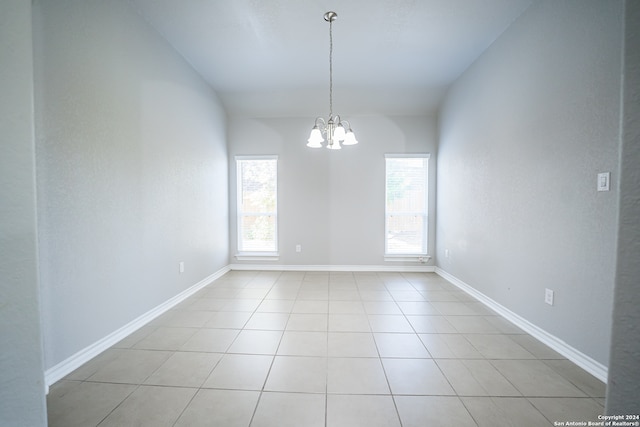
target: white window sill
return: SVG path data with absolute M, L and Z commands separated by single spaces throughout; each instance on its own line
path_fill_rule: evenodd
M 235 258 L 239 261 L 275 261 L 279 260 L 279 252 L 243 252 L 235 255 Z
M 427 255 L 406 255 L 400 254 L 396 255 L 386 254 L 383 261 L 396 262 L 413 262 L 426 263 L 431 260 L 431 256 Z

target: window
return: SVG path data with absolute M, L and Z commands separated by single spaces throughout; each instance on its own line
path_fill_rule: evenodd
M 428 206 L 428 154 L 404 155 L 388 155 L 385 158 L 386 177 L 385 242 L 385 255 L 427 255 Z
M 238 252 L 243 253 L 252 253 L 258 255 L 276 255 L 277 249 L 277 156 L 236 156 L 237 176 L 237 213 L 238 235 Z

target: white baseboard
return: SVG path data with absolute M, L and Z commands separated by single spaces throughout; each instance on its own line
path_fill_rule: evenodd
M 439 267 L 436 267 L 435 272 L 439 275 L 470 295 L 474 297 L 491 309 L 521 329 L 537 339 L 602 381 L 606 383 L 608 375 L 608 368 L 600 363 L 569 345 L 562 340 L 526 320 L 475 289 L 461 280 L 443 270 Z
M 381 266 L 377 265 L 279 265 L 257 264 L 230 264 L 230 270 L 259 271 L 293 271 L 330 272 L 435 272 L 435 266 L 417 265 L 418 266 L 400 265 L 385 265 Z
M 167 311 L 226 273 L 230 270 L 229 266 L 226 266 L 177 295 L 149 311 L 122 327 L 80 351 L 49 369 L 45 370 L 45 377 L 46 391 L 48 392 L 49 386 L 58 381 L 96 356 Z

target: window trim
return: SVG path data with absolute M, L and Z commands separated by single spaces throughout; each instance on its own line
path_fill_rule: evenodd
M 278 155 L 234 155 L 236 171 L 236 248 L 237 252 L 235 258 L 240 261 L 277 261 L 279 258 L 279 245 L 278 236 L 279 232 L 278 221 L 278 172 L 279 162 Z M 276 171 L 275 175 L 276 179 L 275 194 L 275 212 L 256 212 L 251 214 L 258 216 L 261 215 L 271 215 L 275 216 L 275 226 L 274 237 L 275 251 L 244 251 L 240 249 L 242 244 L 241 220 L 244 213 L 241 208 L 242 203 L 241 190 L 242 180 L 239 162 L 249 160 L 276 160 Z
M 429 261 L 431 257 L 429 254 L 429 165 L 430 153 L 388 153 L 384 154 L 385 160 L 384 211 L 384 261 L 415 261 L 424 263 Z M 420 212 L 424 222 L 423 243 L 423 251 L 416 253 L 392 253 L 388 252 L 388 218 L 389 214 L 387 210 L 387 159 L 409 159 L 411 158 L 418 158 L 426 160 L 425 204 L 424 208 L 424 212 Z M 411 215 L 412 213 L 407 212 L 403 215 Z

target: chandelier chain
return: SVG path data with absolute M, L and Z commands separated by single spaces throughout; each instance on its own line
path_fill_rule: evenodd
M 332 93 L 333 89 L 332 72 L 332 53 L 333 49 L 332 28 L 332 18 L 329 22 L 329 39 L 330 43 L 329 56 L 329 71 L 330 79 L 329 83 L 330 88 L 329 93 L 329 104 L 330 108 L 329 119 L 331 120 L 333 116 L 332 109 L 332 104 L 333 100 Z

